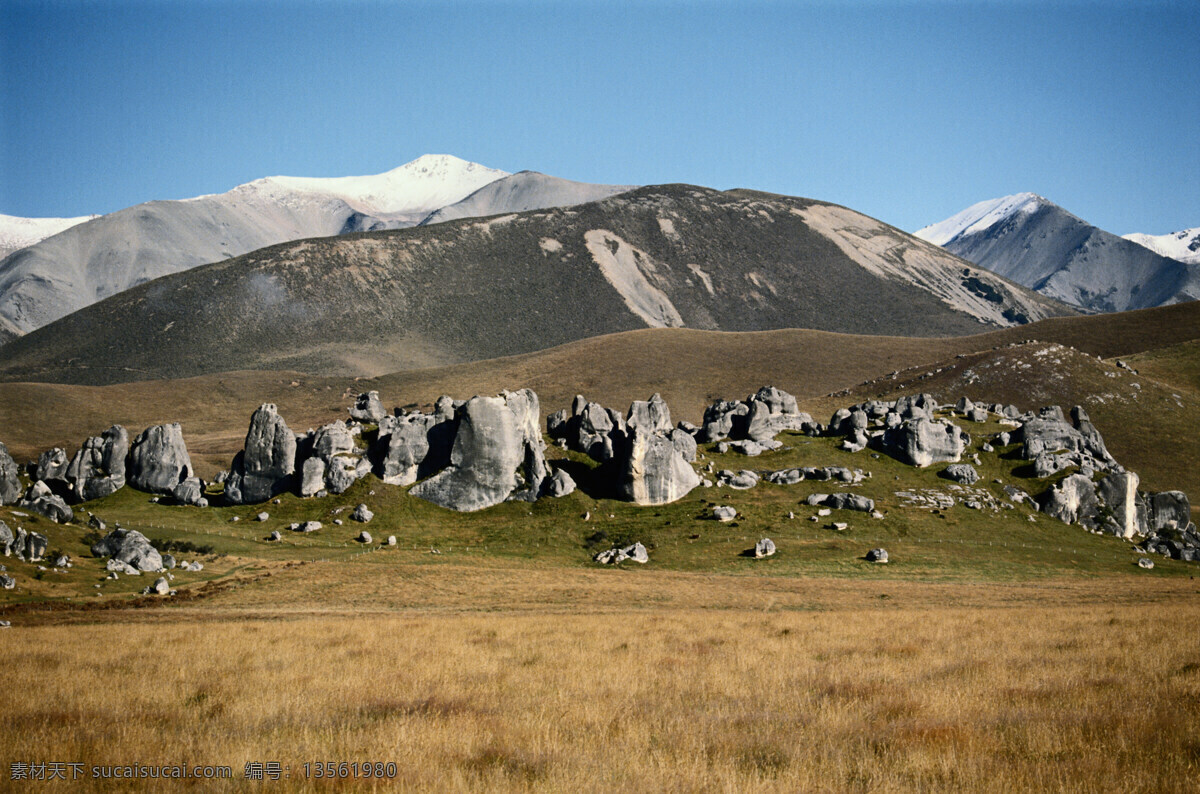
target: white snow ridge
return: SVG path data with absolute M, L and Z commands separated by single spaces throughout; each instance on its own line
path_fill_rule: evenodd
M 19 249 L 32 245 L 74 226 L 97 217 L 96 215 L 68 218 L 26 218 L 0 214 L 0 257 Z
M 375 175 L 321 178 L 277 176 L 260 179 L 234 189 L 266 194 L 276 198 L 287 192 L 309 194 L 340 199 L 356 210 L 370 215 L 379 216 L 419 213 L 428 213 L 459 201 L 482 187 L 510 174 L 449 155 L 423 155 L 415 160 L 385 173 Z
M 942 246 L 961 236 L 983 231 L 1018 213 L 1033 214 L 1045 200 L 1036 194 L 1026 192 L 1000 198 L 983 201 L 973 205 L 946 220 L 925 227 L 913 233 L 917 237 L 937 245 Z
M 1124 238 L 1149 249 L 1160 255 L 1190 264 L 1200 264 L 1200 226 L 1164 235 L 1153 235 L 1138 233 L 1124 235 Z

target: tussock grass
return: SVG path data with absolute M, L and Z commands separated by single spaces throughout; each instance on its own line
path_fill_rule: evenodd
M 304 761 L 395 761 L 402 789 L 527 791 L 616 790 L 1190 790 L 1200 759 L 1200 657 L 1189 635 L 1164 624 L 1161 607 L 1114 601 L 1079 608 L 1034 597 L 1020 607 L 913 606 L 790 612 L 643 608 L 595 615 L 494 613 L 342 615 L 263 619 L 160 620 L 26 628 L 0 648 L 0 665 L 9 670 L 46 670 L 47 659 L 58 660 L 45 698 L 5 687 L 0 702 L 8 724 L 5 759 L 64 758 L 93 763 L 228 763 L 239 773 L 248 760 L 279 760 L 290 767 L 289 791 L 325 788 L 302 777 Z M 1186 627 L 1200 617 L 1195 590 L 1175 594 L 1170 623 Z M 371 790 L 366 780 L 339 782 L 338 789 Z

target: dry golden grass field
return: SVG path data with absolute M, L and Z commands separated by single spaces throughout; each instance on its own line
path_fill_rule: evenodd
M 791 580 L 632 571 L 548 571 L 533 569 L 397 571 L 394 580 L 374 580 L 360 599 L 339 591 L 331 603 L 319 598 L 325 584 L 346 582 L 345 565 L 317 564 L 292 573 L 280 590 L 229 589 L 206 602 L 51 619 L 5 634 L 0 664 L 15 684 L 0 689 L 5 759 L 103 764 L 227 765 L 235 779 L 142 784 L 150 790 L 675 791 L 1194 791 L 1200 766 L 1200 651 L 1193 629 L 1200 617 L 1197 582 L 1130 577 L 1049 580 L 1033 586 Z M 394 762 L 393 779 L 316 779 L 316 762 Z M 282 780 L 255 785 L 243 777 L 248 761 L 281 763 Z M 82 778 L 72 788 L 130 791 L 130 782 Z M 414 598 L 410 608 L 371 606 Z

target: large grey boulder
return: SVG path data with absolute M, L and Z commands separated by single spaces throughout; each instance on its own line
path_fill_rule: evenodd
M 558 498 L 568 495 L 576 490 L 576 484 L 570 474 L 563 469 L 560 468 L 555 470 L 552 476 L 546 480 L 544 491 L 545 495 L 554 498 Z
M 897 427 L 885 430 L 881 438 L 882 449 L 890 455 L 908 464 L 923 468 L 938 462 L 958 462 L 970 440 L 968 435 L 954 424 L 946 421 L 936 421 L 922 417 L 917 417 L 906 421 Z
M 697 444 L 693 435 L 680 428 L 676 428 L 670 431 L 669 435 L 674 446 L 684 460 L 690 463 L 695 461 L 697 456 Z
M 52 492 L 49 486 L 43 481 L 39 480 L 30 487 L 23 498 L 17 503 L 22 507 L 37 513 L 57 523 L 69 523 L 73 518 L 73 511 L 60 496 Z
M 763 387 L 743 401 L 717 401 L 706 410 L 702 428 L 697 435 L 698 440 L 705 442 L 716 442 L 725 438 L 760 442 L 768 442 L 784 430 L 802 431 L 810 427 L 815 427 L 811 415 L 798 411 L 796 397 L 774 387 Z
M 753 554 L 754 557 L 759 559 L 771 556 L 776 553 L 776 547 L 774 542 L 769 538 L 763 538 L 756 543 Z
M 12 590 L 16 587 L 16 582 L 14 578 L 6 574 L 0 574 L 0 589 L 7 590 Z
M 88 438 L 69 464 L 67 475 L 74 498 L 80 501 L 89 501 L 111 495 L 126 484 L 126 459 L 130 448 L 128 433 L 125 428 L 115 424 L 99 436 Z
M 867 561 L 884 564 L 888 563 L 888 553 L 883 547 L 869 550 L 866 556 Z
M 163 558 L 145 536 L 135 530 L 117 528 L 91 547 L 92 554 L 96 557 L 110 557 L 120 563 L 126 564 L 140 571 L 149 572 L 163 570 Z
M 334 494 L 343 493 L 356 481 L 367 474 L 371 468 L 370 462 L 359 455 L 353 434 L 343 421 L 339 420 L 333 423 L 325 425 L 309 435 L 305 445 L 307 450 L 311 450 L 311 456 L 322 460 L 325 464 L 325 489 Z
M 355 405 L 348 410 L 352 418 L 360 422 L 370 424 L 378 424 L 388 413 L 381 402 L 377 391 L 371 391 L 356 396 Z
M 1082 523 L 1086 525 L 1094 521 L 1099 512 L 1099 504 L 1096 494 L 1096 489 L 1090 478 L 1081 474 L 1074 474 L 1065 478 L 1057 485 L 1042 495 L 1041 504 L 1042 512 L 1069 524 Z
M 178 423 L 151 426 L 138 435 L 131 446 L 127 471 L 128 483 L 136 489 L 151 493 L 170 495 L 179 483 L 193 475 L 193 468 L 184 441 L 181 428 Z
M 12 552 L 12 548 L 15 537 L 12 531 L 4 521 L 0 520 L 0 551 L 5 557 L 10 556 Z
M 67 475 L 70 461 L 65 450 L 59 447 L 55 447 L 42 453 L 39 457 L 33 479 L 51 484 L 56 483 L 66 486 L 68 482 Z
M 374 517 L 374 513 L 370 510 L 366 504 L 361 503 L 355 507 L 350 519 L 364 523 L 370 522 Z
M 499 397 L 474 397 L 456 409 L 456 428 L 449 464 L 444 470 L 414 486 L 410 494 L 445 507 L 463 512 L 484 509 L 511 498 L 536 498 L 547 475 L 540 429 L 539 407 L 536 394 L 526 388 L 518 392 L 505 392 Z
M 701 429 L 697 435 L 697 439 L 702 442 L 711 443 L 730 437 L 734 434 L 734 428 L 740 417 L 746 417 L 749 413 L 749 406 L 739 401 L 726 401 L 722 400 L 714 403 L 706 409 Z
M 645 432 L 658 432 L 669 433 L 673 428 L 668 405 L 659 394 L 655 393 L 646 401 L 635 401 L 631 404 L 625 423 L 628 430 L 639 429 Z
M 574 398 L 570 412 L 560 411 L 547 419 L 547 429 L 551 437 L 565 441 L 568 448 L 588 455 L 603 463 L 613 459 L 624 438 L 626 429 L 624 418 L 615 411 L 606 409 L 598 403 L 588 401 L 580 394 Z
M 42 560 L 47 551 L 48 545 L 48 537 L 32 531 L 27 534 L 25 553 L 27 562 L 36 562 Z
M 633 427 L 630 432 L 625 457 L 621 464 L 621 478 L 618 488 L 620 498 L 642 505 L 666 504 L 678 500 L 700 484 L 700 478 L 693 469 L 683 458 L 667 434 L 663 432 L 648 432 L 639 427 Z
M 6 445 L 0 442 L 0 505 L 14 504 L 21 496 L 23 490 L 20 481 L 20 468 L 8 452 Z
M 25 557 L 28 534 L 22 527 L 18 526 L 11 544 L 11 550 L 13 555 L 20 559 L 24 559 Z
M 296 466 L 297 448 L 296 437 L 279 414 L 275 404 L 264 403 L 253 413 L 242 451 L 234 459 L 225 486 L 226 500 L 234 504 L 252 504 L 265 501 L 289 489 Z
M 326 463 L 325 478 L 326 488 L 330 494 L 342 494 L 355 482 L 369 471 L 370 467 L 368 462 L 364 467 L 364 460 L 356 456 L 346 455 L 336 455 Z
M 875 504 L 873 500 L 864 496 L 848 493 L 825 494 L 821 493 L 813 493 L 806 498 L 806 503 L 811 506 L 822 506 L 840 510 L 847 510 L 870 513 L 875 510 Z
M 1108 475 L 1099 482 L 1099 495 L 1107 509 L 1106 519 L 1102 527 L 1116 536 L 1128 539 L 1138 535 L 1147 534 L 1147 510 L 1137 491 L 1139 477 L 1135 472 L 1125 471 Z
M 207 501 L 204 496 L 205 483 L 198 477 L 189 477 L 177 485 L 172 494 L 172 498 L 177 502 L 184 505 L 207 506 Z
M 1052 453 L 1071 453 L 1070 459 L 1073 464 L 1101 471 L 1120 471 L 1119 467 L 1108 451 L 1100 434 L 1082 408 L 1077 406 L 1071 410 L 1071 422 L 1067 421 L 1059 406 L 1048 406 L 1025 422 L 1010 435 L 1010 441 L 1022 444 L 1021 455 L 1026 460 L 1036 461 L 1041 455 Z
M 325 476 L 326 464 L 322 459 L 313 457 L 304 461 L 301 471 L 301 479 L 299 489 L 300 495 L 304 497 L 314 496 L 325 488 Z
M 942 472 L 942 476 L 955 482 L 966 485 L 972 485 L 978 481 L 980 477 L 976 469 L 970 464 L 961 463 L 948 465 Z
M 453 415 L 413 413 L 400 417 L 388 417 L 381 421 L 374 454 L 379 461 L 379 473 L 383 482 L 394 485 L 407 486 L 445 467 L 449 461 L 449 453 L 453 442 L 454 426 Z
M 1148 495 L 1148 509 L 1147 522 L 1149 531 L 1156 532 L 1168 529 L 1186 529 L 1190 522 L 1190 504 L 1186 494 L 1180 491 L 1167 491 Z
M 713 509 L 713 518 L 721 522 L 725 523 L 733 521 L 737 515 L 736 507 L 728 506 L 715 506 Z
M 322 459 L 328 464 L 333 457 L 344 454 L 355 454 L 356 448 L 353 435 L 345 423 L 339 420 L 321 427 L 310 437 L 311 454 Z

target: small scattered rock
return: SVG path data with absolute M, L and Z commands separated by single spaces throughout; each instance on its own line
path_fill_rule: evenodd
M 368 508 L 366 504 L 358 504 L 351 516 L 352 520 L 358 521 L 364 523 L 370 522 L 374 518 L 374 513 Z
M 1137 565 L 1141 568 L 1149 570 L 1154 568 L 1154 561 L 1146 557 L 1143 557 L 1137 560 Z
M 726 522 L 732 521 L 736 518 L 737 512 L 735 508 L 730 506 L 718 506 L 713 508 L 713 516 L 717 521 Z
M 372 536 L 366 530 L 362 530 L 357 538 L 358 542 L 365 544 L 369 544 L 373 542 Z
M 762 538 L 756 544 L 754 550 L 754 556 L 756 559 L 771 556 L 776 553 L 776 547 L 773 541 L 769 538 Z
M 866 559 L 871 562 L 880 563 L 888 563 L 888 552 L 882 548 L 877 548 L 869 551 L 866 556 Z

